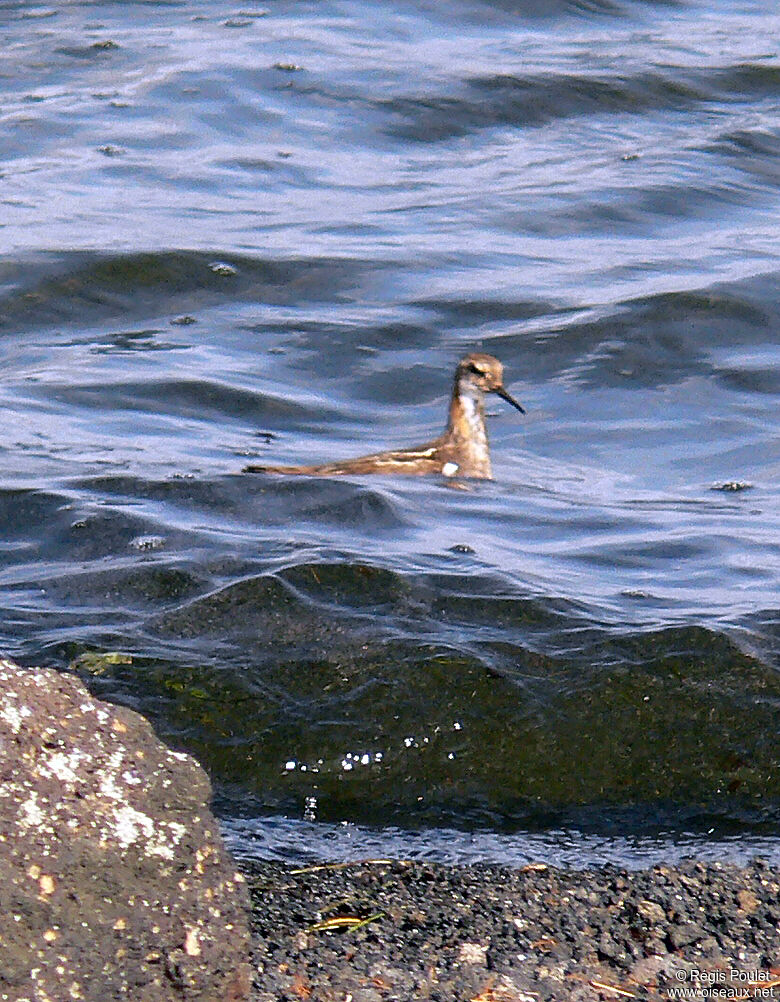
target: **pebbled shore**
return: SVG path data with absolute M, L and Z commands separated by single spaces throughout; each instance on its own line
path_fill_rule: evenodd
M 743 868 L 727 864 L 690 862 L 633 872 L 609 868 L 580 872 L 557 870 L 539 864 L 516 870 L 491 865 L 458 867 L 396 861 L 373 861 L 299 869 L 279 864 L 241 864 L 251 889 L 255 970 L 254 1002 L 429 1000 L 491 1002 L 554 1000 L 709 998 L 780 998 L 780 869 L 758 860 Z

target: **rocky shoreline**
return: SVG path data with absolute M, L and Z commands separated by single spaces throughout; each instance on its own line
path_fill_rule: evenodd
M 576 872 L 535 864 L 516 869 L 492 865 L 446 866 L 429 863 L 377 860 L 306 867 L 246 861 L 237 867 L 226 850 L 209 806 L 211 790 L 207 775 L 191 757 L 163 746 L 146 720 L 131 710 L 96 700 L 76 677 L 44 669 L 26 669 L 0 658 L 0 908 L 0 1002 L 250 1002 L 382 1002 L 420 999 L 435 1002 L 519 1002 L 635 998 L 780 998 L 780 868 L 755 859 L 749 866 L 694 862 L 630 872 L 609 868 Z
M 456 867 L 396 861 L 372 861 L 301 869 L 273 863 L 242 866 L 251 891 L 255 978 L 252 1002 L 417 1000 L 493 1002 L 552 1000 L 711 998 L 780 998 L 780 871 L 757 859 L 748 866 L 693 862 L 632 872 L 609 868 L 580 872 L 556 870 L 539 863 L 516 870 L 491 865 Z

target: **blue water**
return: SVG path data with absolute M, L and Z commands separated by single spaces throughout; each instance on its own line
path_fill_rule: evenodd
M 578 0 L 476 3 L 271 2 L 261 6 L 212 3 L 0 3 L 0 366 L 0 649 L 24 662 L 78 670 L 98 694 L 141 709 L 165 739 L 198 755 L 215 782 L 217 808 L 240 852 L 275 855 L 275 825 L 329 854 L 334 824 L 425 839 L 425 852 L 446 859 L 456 830 L 469 842 L 453 856 L 515 859 L 519 842 L 541 853 L 567 831 L 566 861 L 633 857 L 635 843 L 659 838 L 662 853 L 774 851 L 780 814 L 780 491 L 778 262 L 780 258 L 780 15 L 770 2 Z M 242 475 L 246 462 L 318 462 L 426 440 L 441 430 L 456 359 L 474 348 L 498 355 L 525 418 L 498 401 L 488 407 L 495 481 L 456 490 L 433 479 L 295 479 Z

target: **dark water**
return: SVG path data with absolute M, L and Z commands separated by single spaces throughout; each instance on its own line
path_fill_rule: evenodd
M 690 852 L 780 856 L 780 434 L 780 51 L 780 14 L 767 2 L 573 0 L 374 4 L 272 1 L 260 7 L 207 3 L 0 3 L 0 365 L 0 647 L 24 662 L 77 668 L 97 693 L 141 709 L 166 739 L 195 753 L 211 772 L 226 830 L 239 853 L 341 855 L 384 847 L 441 858 L 641 859 Z M 420 441 L 441 429 L 454 362 L 475 347 L 499 355 L 527 418 L 496 402 L 490 411 L 495 480 L 458 491 L 434 480 L 291 479 L 241 475 L 243 463 L 327 460 Z

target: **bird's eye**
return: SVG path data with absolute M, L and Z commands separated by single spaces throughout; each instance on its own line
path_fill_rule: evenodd
M 481 376 L 485 375 L 484 371 L 479 368 L 478 366 L 471 362 L 468 367 L 470 371 L 476 375 Z

